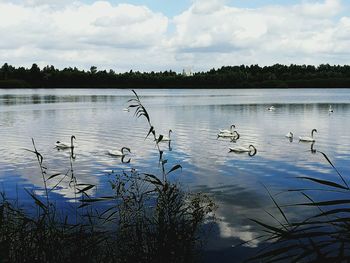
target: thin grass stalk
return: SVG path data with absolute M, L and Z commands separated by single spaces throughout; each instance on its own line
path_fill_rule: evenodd
M 43 162 L 43 156 L 37 151 L 33 137 L 32 139 L 32 143 L 34 148 L 34 152 L 36 156 L 39 166 L 43 181 L 44 185 L 44 187 L 46 198 L 47 207 L 48 207 L 50 203 L 49 200 L 49 196 L 47 184 L 45 176 L 46 172 L 46 170 L 45 172 L 42 164 Z

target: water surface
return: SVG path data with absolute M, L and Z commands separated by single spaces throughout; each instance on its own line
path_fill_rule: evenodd
M 148 110 L 157 132 L 165 134 L 172 128 L 171 150 L 166 143 L 162 146 L 169 161 L 168 167 L 179 163 L 184 168 L 173 173 L 171 179 L 179 182 L 185 189 L 210 193 L 219 206 L 217 223 L 207 245 L 208 259 L 219 257 L 229 262 L 250 253 L 260 245 L 258 241 L 254 241 L 242 248 L 232 248 L 238 243 L 252 239 L 260 234 L 260 229 L 248 218 L 258 218 L 268 222 L 272 220 L 264 211 L 277 212 L 263 185 L 273 193 L 308 185 L 304 181 L 294 178 L 298 176 L 312 176 L 325 179 L 338 180 L 337 175 L 321 155 L 310 153 L 311 144 L 299 142 L 297 137 L 310 134 L 313 128 L 317 128 L 316 141 L 312 148 L 325 152 L 345 177 L 349 174 L 349 145 L 350 89 L 223 90 L 138 90 L 141 100 Z M 157 152 L 152 141 L 144 139 L 149 129 L 144 119 L 136 119 L 131 112 L 123 111 L 133 94 L 130 90 L 97 89 L 93 90 L 73 89 L 39 90 L 0 90 L 0 183 L 9 198 L 18 198 L 26 202 L 32 202 L 21 189 L 25 188 L 41 190 L 43 185 L 34 154 L 24 150 L 33 148 L 30 138 L 34 138 L 37 148 L 43 155 L 48 169 L 53 173 L 58 172 L 65 173 L 70 166 L 69 152 L 55 150 L 54 145 L 57 140 L 69 142 L 71 135 L 75 135 L 78 146 L 75 151 L 74 172 L 79 181 L 97 185 L 94 194 L 102 195 L 110 192 L 108 172 L 127 170 L 132 167 L 142 171 L 160 174 L 157 165 Z M 227 129 L 234 123 L 241 137 L 236 143 L 217 138 L 218 129 Z M 108 149 L 119 149 L 124 146 L 131 148 L 131 162 L 127 164 L 106 154 Z M 58 203 L 63 205 L 74 199 L 74 192 L 68 187 L 63 187 L 54 192 Z M 254 144 L 258 151 L 254 157 L 229 152 L 229 147 L 246 146 Z M 282 204 L 292 203 L 303 197 L 292 194 L 279 194 L 278 201 Z M 291 143 L 284 135 L 290 131 L 294 132 L 295 138 Z M 300 216 L 290 209 L 287 214 L 290 219 Z M 333 105 L 334 113 L 328 113 L 329 105 Z M 275 105 L 276 111 L 266 110 L 271 105 Z

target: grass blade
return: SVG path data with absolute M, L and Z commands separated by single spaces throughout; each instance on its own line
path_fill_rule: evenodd
M 296 177 L 296 178 L 309 180 L 320 184 L 329 186 L 337 188 L 345 189 L 349 189 L 347 187 L 343 186 L 331 181 L 318 179 L 312 177 L 300 176 L 301 177 Z

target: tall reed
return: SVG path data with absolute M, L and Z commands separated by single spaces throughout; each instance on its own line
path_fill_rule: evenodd
M 113 194 L 108 196 L 90 196 L 88 192 L 96 186 L 82 183 L 76 179 L 74 168 L 74 146 L 70 150 L 70 166 L 64 173 L 51 173 L 45 163 L 45 158 L 37 149 L 33 138 L 33 150 L 27 150 L 35 155 L 43 182 L 44 196 L 39 195 L 33 190 L 25 189 L 33 201 L 37 214 L 33 217 L 15 203 L 9 201 L 2 192 L 0 204 L 0 262 L 145 262 L 193 262 L 198 260 L 199 251 L 201 240 L 200 232 L 207 220 L 212 220 L 216 206 L 209 197 L 201 193 L 192 193 L 183 191 L 179 185 L 168 180 L 169 174 L 182 169 L 180 164 L 175 165 L 168 169 L 166 155 L 160 146 L 163 136 L 157 135 L 148 113 L 137 93 L 133 91 L 135 98 L 130 100 L 130 108 L 135 108 L 135 116 L 146 118 L 148 126 L 147 137 L 152 136 L 159 154 L 159 174 L 155 174 L 138 171 L 134 169 L 113 174 L 110 183 Z M 71 220 L 70 215 L 57 208 L 52 193 L 66 182 L 74 193 L 75 207 L 74 220 Z

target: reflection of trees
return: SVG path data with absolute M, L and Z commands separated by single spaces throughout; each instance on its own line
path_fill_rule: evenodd
M 46 87 L 55 88 L 64 87 L 68 88 L 73 87 L 114 87 L 135 88 L 150 87 L 154 88 L 161 87 L 202 87 L 200 88 L 211 87 L 231 88 L 238 87 L 255 88 L 268 87 L 349 87 L 350 83 L 350 66 L 332 66 L 328 64 L 324 64 L 317 67 L 308 65 L 289 65 L 289 66 L 277 64 L 270 66 L 261 67 L 257 65 L 245 66 L 224 66 L 218 69 L 212 69 L 206 72 L 198 72 L 190 76 L 185 76 L 171 70 L 167 70 L 162 72 L 146 72 L 132 71 L 121 73 L 117 73 L 112 70 L 98 70 L 96 66 L 91 66 L 90 70 L 86 71 L 70 67 L 61 70 L 57 69 L 53 66 L 47 66 L 41 69 L 34 63 L 30 69 L 22 67 L 16 68 L 6 63 L 0 68 L 0 87 Z
M 26 95 L 21 95 L 5 94 L 0 96 L 0 105 L 4 105 L 8 106 L 20 104 L 43 104 L 41 103 L 49 104 L 63 102 L 106 102 L 104 103 L 110 102 L 114 102 L 118 97 L 112 96 L 108 96 L 98 95 L 100 96 L 93 95 L 89 96 L 69 95 L 62 96 L 52 95 L 42 95 L 38 94 Z

